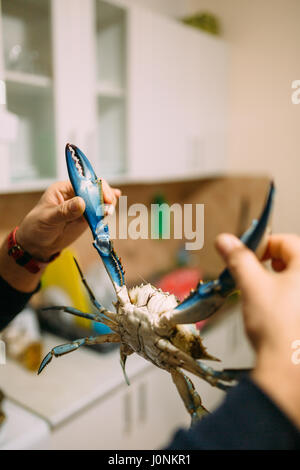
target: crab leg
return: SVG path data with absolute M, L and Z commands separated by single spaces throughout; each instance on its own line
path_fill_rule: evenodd
M 105 314 L 106 309 L 103 307 L 101 305 L 97 300 L 93 292 L 87 282 L 79 265 L 75 257 L 73 258 L 80 276 L 82 282 L 85 287 L 90 299 L 92 303 L 96 308 L 100 312 Z
M 208 412 L 202 405 L 200 396 L 198 395 L 192 382 L 181 370 L 177 368 L 175 369 L 171 369 L 170 371 L 174 384 L 175 384 L 179 394 L 182 399 L 187 410 L 191 416 L 192 420 L 192 424 L 207 414 Z
M 86 313 L 79 310 L 73 307 L 59 306 L 50 306 L 52 307 L 43 308 L 42 311 L 48 311 L 57 310 L 66 312 L 79 317 L 103 323 L 109 327 L 113 330 L 118 331 L 117 323 L 114 321 L 116 314 L 112 312 L 105 310 L 105 314 L 91 313 Z
M 160 338 L 156 343 L 157 348 L 161 350 L 163 354 L 164 353 L 168 355 L 171 365 L 175 368 L 180 368 L 192 373 L 208 382 L 212 386 L 214 386 L 224 391 L 228 390 L 230 386 L 223 383 L 224 381 L 230 383 L 237 378 L 232 375 L 228 373 L 224 373 L 224 371 L 216 371 L 210 367 L 207 366 L 201 362 L 195 360 L 188 354 L 167 341 L 165 338 Z
M 66 159 L 70 180 L 76 195 L 81 197 L 85 200 L 86 208 L 84 215 L 91 229 L 94 239 L 94 246 L 98 252 L 102 260 L 114 286 L 121 286 L 125 284 L 124 271 L 120 260 L 114 251 L 112 242 L 110 238 L 108 225 L 104 224 L 104 218 L 105 214 L 102 187 L 102 182 L 97 177 L 89 161 L 82 151 L 74 145 L 66 144 Z
M 235 281 L 230 273 L 229 269 L 225 269 L 220 275 L 217 280 L 204 283 L 200 282 L 195 290 L 190 293 L 190 295 L 171 312 L 161 316 L 160 323 L 171 326 L 178 324 L 185 324 L 194 323 L 206 319 L 218 310 L 224 303 L 226 299 L 236 288 Z M 256 251 L 264 236 L 267 228 L 272 208 L 274 193 L 274 185 L 271 183 L 267 199 L 263 210 L 259 219 L 253 222 L 251 227 L 242 235 L 241 240 L 251 251 Z
M 75 340 L 72 342 L 61 345 L 55 347 L 46 355 L 41 364 L 38 371 L 39 375 L 45 367 L 51 362 L 53 356 L 58 357 L 76 350 L 80 347 L 84 345 L 88 345 L 101 344 L 110 342 L 114 342 L 116 343 L 120 342 L 120 336 L 115 333 L 110 334 L 104 334 L 99 336 L 93 337 L 88 337 Z
M 103 315 L 110 318 L 111 320 L 115 321 L 117 316 L 117 314 L 109 311 L 103 307 L 101 305 L 96 298 L 92 290 L 87 282 L 79 265 L 75 257 L 74 256 L 74 261 L 79 272 L 81 279 L 82 282 L 86 289 L 90 299 L 92 303 L 100 313 L 103 317 Z M 102 321 L 100 317 L 99 320 L 94 320 L 97 321 Z
M 127 357 L 128 356 L 132 354 L 134 352 L 127 344 L 121 343 L 120 348 L 120 365 L 121 365 L 125 381 L 127 385 L 130 385 L 130 382 L 125 369 Z

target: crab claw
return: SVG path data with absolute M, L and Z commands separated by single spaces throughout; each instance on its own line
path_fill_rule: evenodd
M 225 269 L 216 280 L 205 283 L 200 282 L 195 290 L 181 303 L 172 311 L 166 314 L 166 319 L 161 318 L 162 323 L 166 321 L 172 325 L 194 323 L 206 319 L 222 307 L 226 299 L 236 288 L 235 281 L 230 273 L 229 269 Z M 259 219 L 254 221 L 249 229 L 242 235 L 241 240 L 251 251 L 256 251 L 262 241 L 266 231 L 272 208 L 275 189 L 273 183 L 271 183 L 267 199 L 263 210 Z
M 46 366 L 51 362 L 53 355 L 50 351 L 41 362 L 38 372 L 38 376 Z
M 85 200 L 86 208 L 84 215 L 88 223 L 95 239 L 104 217 L 104 207 L 101 183 L 98 179 L 88 159 L 79 148 L 74 145 L 68 144 L 66 146 L 66 161 L 70 180 L 76 195 L 81 197 Z
M 105 209 L 103 197 L 102 184 L 101 179 L 98 179 L 89 160 L 79 148 L 68 143 L 66 146 L 66 158 L 68 171 L 70 180 L 76 195 L 82 197 L 85 202 L 86 208 L 84 215 L 92 232 L 94 239 L 94 245 L 98 252 L 114 285 L 121 286 L 125 284 L 124 275 L 124 271 L 121 262 L 115 252 L 110 237 L 108 225 L 104 224 Z

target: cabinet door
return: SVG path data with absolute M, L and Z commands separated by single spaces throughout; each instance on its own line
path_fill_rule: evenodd
M 126 170 L 127 149 L 126 134 L 126 114 L 127 110 L 126 81 L 126 61 L 127 43 L 126 39 L 127 21 L 127 9 L 116 4 L 100 0 L 95 0 L 96 11 L 95 22 L 95 38 L 96 52 L 95 56 L 96 68 L 96 80 L 95 97 L 97 104 L 97 125 L 95 137 L 96 173 L 107 178 L 124 174 Z
M 1 190 L 5 190 L 9 185 L 10 181 L 10 166 L 9 161 L 10 163 L 9 143 L 7 141 L 5 133 L 0 129 L 0 142 L 1 162 L 0 185 Z M 1 114 L 6 108 L 6 94 L 5 73 L 4 66 L 3 43 L 2 20 L 0 20 L 0 106 Z M 1 2 L 0 5 L 1 8 Z
M 180 397 L 169 373 L 158 368 L 153 367 L 141 380 L 136 389 L 138 393 L 138 400 L 140 412 L 140 418 L 136 430 L 135 441 L 137 448 L 160 449 L 167 445 L 176 430 L 183 427 L 188 428 L 190 425 L 190 418 Z
M 158 449 L 166 445 L 175 430 L 183 426 L 189 426 L 190 420 L 169 374 L 154 367 L 150 367 L 130 382 L 130 386 L 124 385 L 110 395 L 93 404 L 89 408 L 82 410 L 68 422 L 60 424 L 58 428 L 53 430 L 50 438 L 49 447 L 55 449 Z
M 129 124 L 129 140 L 130 172 L 132 176 L 146 177 L 180 177 L 197 172 L 199 175 L 213 171 L 218 171 L 224 164 L 225 147 L 224 142 L 226 103 L 226 48 L 223 41 L 142 9 L 133 7 L 129 16 L 129 98 L 130 105 Z
M 2 32 L 1 51 L 4 61 L 1 74 L 6 83 L 6 92 L 7 110 L 12 113 L 10 123 L 14 117 L 17 124 L 15 132 L 15 137 L 11 139 L 9 151 L 10 151 L 9 172 L 7 179 L 7 186 L 14 188 L 22 187 L 31 189 L 36 183 L 56 177 L 55 156 L 55 141 L 53 99 L 53 84 L 51 30 L 51 0 L 42 0 L 38 2 L 19 0 L 12 2 L 8 0 L 1 0 L 1 28 Z M 6 118 L 6 134 L 10 133 L 12 127 Z
M 94 133 L 96 108 L 94 97 L 95 84 L 94 79 L 94 45 L 93 36 L 94 0 L 52 0 L 53 26 L 54 71 L 55 81 L 56 124 L 58 165 L 58 174 L 60 179 L 67 177 L 64 153 L 64 149 L 67 142 L 73 143 L 84 149 L 91 159 L 89 151 L 92 137 Z
M 121 448 L 123 439 L 126 432 L 124 420 L 124 410 L 126 398 L 123 393 L 119 392 L 98 403 L 95 403 L 88 408 L 82 411 L 69 422 L 63 423 L 56 429 L 54 429 L 50 437 L 49 448 L 55 450 L 76 450 L 80 449 L 87 450 L 112 449 L 117 449 Z
M 228 105 L 228 53 L 227 46 L 224 41 L 186 26 L 182 26 L 187 34 L 186 43 L 188 50 L 189 71 L 188 84 L 186 92 L 186 98 L 189 104 L 188 117 L 184 131 L 187 145 L 184 160 L 184 166 L 188 173 L 196 172 L 200 175 L 208 175 L 225 172 L 227 165 L 227 141 L 226 137 L 227 131 Z

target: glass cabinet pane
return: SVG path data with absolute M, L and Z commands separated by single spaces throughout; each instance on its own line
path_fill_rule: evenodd
M 11 145 L 11 167 L 12 171 L 11 178 L 11 182 L 20 182 L 26 180 L 45 179 L 54 178 L 56 175 L 56 166 L 54 132 L 54 115 L 52 89 L 41 89 L 11 82 L 7 83 L 7 102 L 9 111 L 17 115 L 19 120 L 17 141 Z
M 125 105 L 123 100 L 103 97 L 98 97 L 98 126 L 97 130 L 98 146 L 97 145 L 99 158 L 97 162 L 98 174 L 106 176 L 112 176 L 120 174 L 125 171 L 125 151 L 126 147 L 125 124 Z
M 105 176 L 113 176 L 123 173 L 126 169 L 126 58 L 127 38 L 126 31 L 127 21 L 126 12 L 123 8 L 98 0 L 96 0 L 96 58 L 97 82 L 96 86 L 97 114 L 98 123 L 97 128 L 97 150 L 98 160 L 96 164 L 101 174 Z
M 4 66 L 4 77 L 6 82 L 7 98 L 7 109 L 18 117 L 18 133 L 16 141 L 10 145 L 11 160 L 11 183 L 22 182 L 32 182 L 36 180 L 55 178 L 56 174 L 53 85 L 52 76 L 52 49 L 51 26 L 51 0 L 2 0 L 1 2 Z
M 7 71 L 15 71 L 48 76 L 52 76 L 51 43 L 51 27 L 50 0 L 1 0 L 2 8 L 3 36 L 5 67 Z
M 125 11 L 120 8 L 102 1 L 96 0 L 97 27 L 97 81 L 105 87 L 123 88 L 125 84 L 125 52 L 126 30 Z

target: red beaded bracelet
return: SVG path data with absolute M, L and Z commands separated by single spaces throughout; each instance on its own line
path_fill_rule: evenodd
M 23 267 L 30 272 L 34 274 L 38 272 L 44 267 L 59 256 L 60 252 L 56 253 L 46 262 L 41 261 L 34 258 L 19 245 L 16 240 L 16 233 L 19 227 L 17 227 L 8 235 L 8 253 L 16 262 L 18 264 Z

